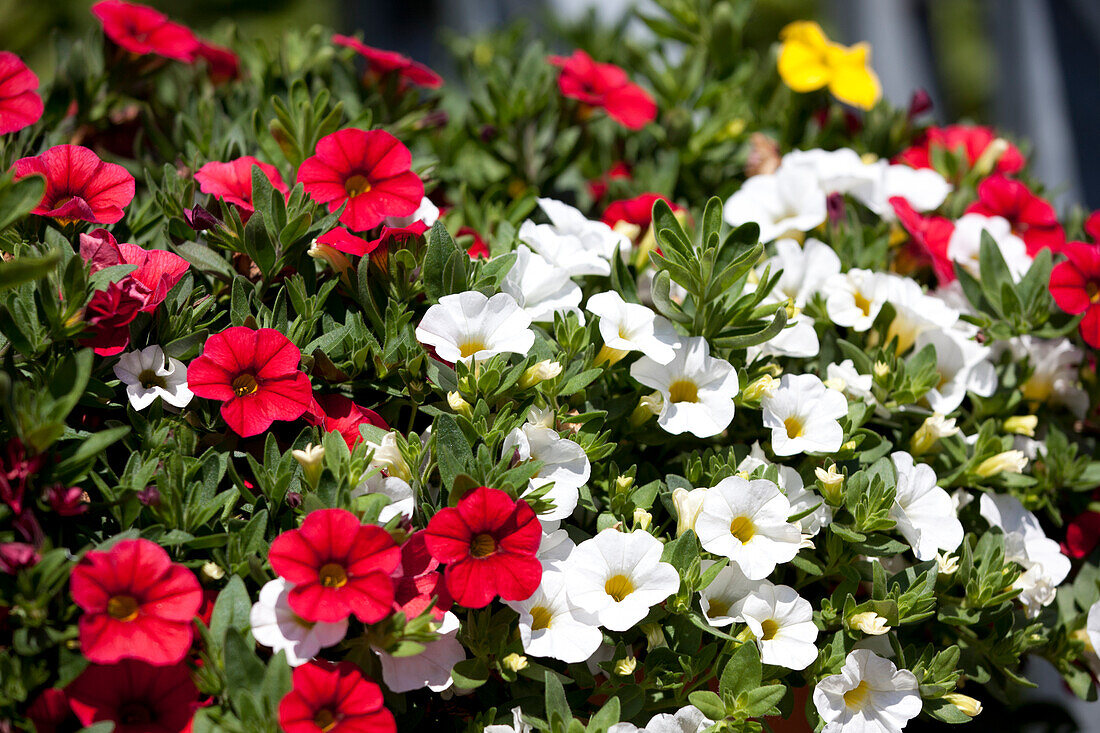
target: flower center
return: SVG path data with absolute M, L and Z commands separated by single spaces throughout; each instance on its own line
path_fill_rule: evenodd
M 855 305 L 860 309 L 865 316 L 869 316 L 871 312 L 871 301 L 859 292 L 855 292 L 854 299 Z
M 773 619 L 768 619 L 762 622 L 761 627 L 762 632 L 761 636 L 761 640 L 770 640 L 775 637 L 779 630 L 779 624 Z
M 231 385 L 236 396 L 241 397 L 255 393 L 258 388 L 258 382 L 252 374 L 244 373 L 235 378 Z
M 365 176 L 357 174 L 349 177 L 345 182 L 345 190 L 349 197 L 354 197 L 367 192 L 371 191 L 371 185 L 369 179 Z
M 148 389 L 155 387 L 166 388 L 167 384 L 163 376 L 158 376 L 154 369 L 145 369 L 138 375 L 138 380 L 143 388 Z
M 323 708 L 314 715 L 313 722 L 319 727 L 321 731 L 331 731 L 336 727 L 337 721 L 335 714 L 327 708 Z
M 1095 304 L 1100 303 L 1100 283 L 1093 281 L 1091 281 L 1086 284 L 1086 293 L 1088 296 L 1090 303 Z
M 709 602 L 708 614 L 711 618 L 726 616 L 729 614 L 730 604 L 722 599 L 711 599 Z
M 467 358 L 472 356 L 478 352 L 486 349 L 487 348 L 484 342 L 478 338 L 473 338 L 460 343 L 460 356 L 463 358 Z
M 605 591 L 618 602 L 622 601 L 635 590 L 635 588 L 630 578 L 623 574 L 617 574 L 608 579 L 605 584 Z
M 140 702 L 127 702 L 122 705 L 118 711 L 119 722 L 125 725 L 136 725 L 152 723 L 155 719 L 148 706 Z
M 107 605 L 107 613 L 113 618 L 117 620 L 127 622 L 132 621 L 137 618 L 139 610 L 139 605 L 135 598 L 125 595 L 120 595 L 109 598 Z
M 857 711 L 863 708 L 866 704 L 870 692 L 870 688 L 865 681 L 861 681 L 856 687 L 844 693 L 843 698 L 846 706 L 851 709 Z
M 552 616 L 551 612 L 546 608 L 542 606 L 537 606 L 531 609 L 532 620 L 531 627 L 532 631 L 546 629 L 551 626 Z
M 797 416 L 792 416 L 785 419 L 783 423 L 788 436 L 793 439 L 794 438 L 802 437 L 804 433 L 804 425 L 802 419 Z
M 475 536 L 472 540 L 470 554 L 476 558 L 483 558 L 493 554 L 497 548 L 496 540 L 489 534 L 482 533 Z
M 730 533 L 743 544 L 748 542 L 755 534 L 755 527 L 752 521 L 748 517 L 740 516 L 732 520 L 730 526 Z
M 692 381 L 685 379 L 680 379 L 671 383 L 669 387 L 669 400 L 674 403 L 685 402 L 695 403 L 699 402 L 697 385 Z
M 344 567 L 336 563 L 327 563 L 320 568 L 319 575 L 319 579 L 324 587 L 337 589 L 346 585 L 348 578 Z

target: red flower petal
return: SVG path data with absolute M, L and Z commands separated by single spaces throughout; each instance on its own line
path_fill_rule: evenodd
M 38 121 L 43 114 L 43 103 L 40 96 L 35 91 L 38 87 L 38 77 L 22 61 L 17 55 L 7 51 L 0 51 L 0 135 L 16 132 Z

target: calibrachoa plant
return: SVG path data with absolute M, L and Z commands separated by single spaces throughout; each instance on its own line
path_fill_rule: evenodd
M 0 60 L 0 730 L 361 732 L 407 730 L 605 732 L 810 730 L 873 733 L 971 721 L 1012 730 L 1031 656 L 1049 661 L 1076 695 L 1095 700 L 1100 646 L 1100 482 L 1097 357 L 1100 340 L 1100 214 L 1057 212 L 1028 170 L 1028 149 L 978 125 L 927 126 L 927 94 L 902 111 L 883 102 L 868 46 L 835 43 L 813 22 L 794 22 L 762 49 L 743 45 L 757 18 L 743 1 L 654 2 L 645 40 L 608 39 L 590 28 L 550 47 L 517 31 L 451 43 L 457 76 L 446 80 L 413 59 L 317 28 L 276 38 L 208 40 L 150 7 L 110 0 L 93 4 L 96 32 L 58 45 L 55 76 L 41 80 L 10 52 Z

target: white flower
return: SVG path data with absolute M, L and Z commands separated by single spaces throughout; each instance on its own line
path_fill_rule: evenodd
M 386 217 L 385 221 L 385 225 L 392 228 L 402 228 L 411 226 L 415 222 L 421 222 L 428 227 L 432 227 L 439 217 L 440 211 L 436 205 L 427 197 L 423 197 L 417 209 L 410 215 L 402 217 Z
M 879 274 L 869 270 L 854 268 L 844 273 L 830 276 L 823 284 L 821 288 L 825 298 L 826 311 L 830 320 L 835 324 L 860 332 L 867 331 L 873 324 L 886 300 L 885 281 Z
M 519 632 L 525 653 L 539 657 L 548 657 L 568 663 L 579 663 L 587 660 L 602 643 L 603 636 L 597 627 L 578 620 L 574 614 L 574 607 L 566 593 L 567 577 L 564 572 L 544 572 L 540 585 L 528 599 L 521 601 L 506 601 L 507 605 L 519 613 Z
M 853 188 L 852 195 L 884 220 L 893 221 L 897 218 L 889 199 L 896 196 L 906 199 L 915 211 L 928 211 L 939 208 L 953 188 L 937 171 L 929 169 L 915 169 L 907 165 L 890 165 L 886 160 L 879 160 L 867 166 L 865 183 Z
M 861 374 L 856 369 L 854 363 L 851 359 L 846 359 L 838 364 L 829 364 L 826 368 L 827 378 L 825 382 L 827 387 L 840 391 L 856 400 L 874 404 L 876 401 L 872 393 L 873 381 L 873 376 L 869 374 Z
M 811 374 L 793 375 L 787 374 L 781 378 L 779 387 L 761 400 L 764 426 L 772 430 L 772 452 L 779 456 L 787 456 L 805 452 L 815 452 L 833 453 L 841 447 L 844 437 L 843 430 L 838 420 L 848 414 L 848 403 L 842 392 L 826 387 L 818 377 Z
M 544 573 L 562 570 L 576 545 L 569 537 L 566 530 L 557 528 L 551 529 L 543 521 L 543 532 L 537 556 L 544 568 Z M 550 522 L 551 526 L 558 523 Z
M 520 307 L 513 297 L 505 293 L 498 293 L 489 298 L 477 291 L 468 291 L 444 296 L 426 312 L 415 333 L 419 343 L 435 347 L 436 354 L 444 361 L 469 363 L 473 360 L 484 360 L 496 354 L 509 353 L 527 354 L 534 343 L 534 333 L 529 327 L 532 319 Z
M 773 243 L 776 254 L 759 265 L 761 273 L 766 266 L 770 266 L 772 274 L 783 271 L 768 298 L 775 302 L 790 301 L 799 308 L 804 308 L 814 294 L 820 292 L 827 281 L 840 273 L 841 264 L 838 256 L 831 247 L 814 238 L 808 238 L 803 246 L 795 240 L 784 238 Z
M 896 338 L 898 342 L 897 353 L 902 354 L 912 346 L 917 336 L 926 331 L 936 329 L 948 329 L 957 323 L 960 313 L 947 305 L 942 299 L 925 294 L 918 283 L 914 280 L 886 273 L 878 275 L 883 281 L 881 286 L 884 290 L 886 301 L 892 305 L 895 311 L 895 316 L 889 327 L 887 334 L 887 342 Z
M 522 712 L 521 708 L 517 706 L 511 710 L 513 721 L 512 725 L 500 724 L 485 726 L 482 733 L 532 733 L 533 728 L 522 720 Z
M 1005 494 L 982 493 L 979 506 L 981 515 L 993 526 L 999 527 L 1004 533 L 1005 558 L 1020 565 L 1026 572 L 1017 579 L 1013 586 L 1022 590 L 1019 598 L 1029 618 L 1037 616 L 1041 609 L 1054 601 L 1057 587 L 1067 576 L 1071 568 L 1070 559 L 1061 553 L 1058 543 L 1046 536 L 1034 514 L 1025 509 L 1017 497 Z
M 540 255 L 531 251 L 527 246 L 521 244 L 515 249 L 516 259 L 501 285 L 501 290 L 514 298 L 534 322 L 553 322 L 555 313 L 576 313 L 583 325 L 584 317 L 578 307 L 582 298 L 580 287 L 572 281 L 566 271 L 551 264 Z
M 1088 394 L 1078 385 L 1080 365 L 1084 358 L 1084 352 L 1068 339 L 1043 339 L 1025 335 L 1010 340 L 1007 345 L 1015 360 L 1022 361 L 1026 359 L 1032 371 L 1020 388 L 1024 398 L 1030 402 L 1066 405 L 1077 418 L 1083 418 L 1089 406 Z
M 965 214 L 956 221 L 954 230 L 948 242 L 947 253 L 948 258 L 959 263 L 974 277 L 980 277 L 980 245 L 983 231 L 990 235 L 1002 254 L 1013 280 L 1018 282 L 1030 267 L 1032 259 L 1027 253 L 1026 243 L 1012 232 L 1011 224 L 1005 218 L 997 216 L 989 217 L 978 214 Z
M 709 720 L 696 706 L 688 705 L 674 714 L 662 713 L 653 716 L 644 728 L 640 729 L 628 722 L 621 722 L 613 725 L 608 729 L 608 733 L 701 733 L 713 725 L 714 721 Z
M 414 513 L 415 501 L 414 493 L 410 483 L 412 477 L 411 472 L 400 451 L 394 431 L 383 436 L 381 443 L 367 442 L 367 446 L 373 451 L 370 463 L 360 482 L 352 492 L 352 497 L 372 493 L 384 494 L 391 499 L 390 504 L 382 508 L 378 518 L 382 524 L 399 515 L 411 519 Z
M 554 508 L 539 516 L 543 520 L 561 520 L 573 513 L 579 498 L 579 488 L 588 482 L 591 472 L 591 465 L 582 447 L 574 441 L 562 438 L 555 429 L 528 423 L 514 429 L 506 436 L 502 449 L 504 455 L 516 455 L 521 462 L 532 460 L 544 462 L 530 482 L 525 496 L 536 489 L 549 484 L 553 484 L 543 496 L 554 503 Z
M 126 390 L 131 406 L 136 410 L 141 410 L 151 405 L 158 396 L 172 406 L 181 408 L 187 405 L 193 396 L 186 383 L 187 369 L 183 362 L 171 357 L 166 357 L 160 346 L 152 345 L 138 351 L 127 352 L 121 355 L 113 368 L 114 373 L 126 386 Z
M 768 242 L 790 231 L 807 232 L 825 222 L 827 217 L 826 196 L 812 177 L 807 177 L 795 167 L 781 166 L 775 173 L 758 175 L 747 179 L 740 189 L 727 200 L 723 208 L 723 219 L 734 227 L 750 222 L 755 222 L 760 226 L 760 241 Z
M 773 585 L 767 582 L 747 595 L 739 604 L 740 615 L 756 638 L 763 663 L 799 670 L 806 668 L 817 659 L 818 651 L 814 643 L 819 632 L 813 621 L 813 609 L 809 601 L 802 598 L 794 589 L 784 585 Z
M 939 550 L 952 551 L 958 548 L 963 539 L 964 531 L 951 498 L 945 490 L 937 486 L 937 478 L 933 469 L 925 464 L 916 464 L 909 453 L 900 451 L 892 454 L 891 458 L 897 473 L 895 502 L 889 514 L 897 523 L 897 529 L 910 544 L 916 557 L 922 561 L 934 559 Z
M 1086 624 L 1086 634 L 1094 654 L 1100 653 L 1100 599 L 1097 602 L 1093 603 L 1088 612 Z
M 681 346 L 679 336 L 669 321 L 643 305 L 628 303 L 616 292 L 608 291 L 591 296 L 585 308 L 600 318 L 599 327 L 606 349 L 622 352 L 638 351 L 660 365 L 668 364 L 675 357 L 675 350 Z
M 625 631 L 643 619 L 651 608 L 679 589 L 679 575 L 672 565 L 660 560 L 663 548 L 661 541 L 641 530 L 625 533 L 609 528 L 578 545 L 567 562 L 565 573 L 569 580 L 567 588 L 568 597 L 577 610 L 574 614 L 583 621 L 599 625 L 613 631 Z
M 846 148 L 828 151 L 820 148 L 807 150 L 793 150 L 782 157 L 780 169 L 799 173 L 802 177 L 813 180 L 823 194 L 840 193 L 847 193 L 869 182 L 868 167 L 854 150 Z
M 818 713 L 826 723 L 822 733 L 840 733 L 844 731 L 863 733 L 899 733 L 909 721 L 922 711 L 922 702 L 918 689 L 918 681 L 913 673 L 904 669 L 900 670 L 891 662 L 866 649 L 858 649 L 849 653 L 840 674 L 828 676 L 819 681 L 813 692 L 813 700 Z
M 813 537 L 824 527 L 832 522 L 832 508 L 825 504 L 820 496 L 814 491 L 806 489 L 801 475 L 793 467 L 778 465 L 778 486 L 786 496 L 791 505 L 791 515 L 796 515 L 814 509 L 798 521 L 804 537 Z M 738 464 L 737 470 L 751 474 L 757 467 L 770 465 L 759 442 L 754 442 L 749 455 Z
M 777 564 L 788 562 L 799 552 L 802 538 L 799 525 L 786 520 L 791 513 L 790 502 L 776 484 L 764 479 L 749 481 L 737 475 L 722 480 L 705 494 L 701 513 L 696 522 L 696 530 L 703 548 L 710 552 L 729 558 L 738 565 L 747 578 L 754 580 L 763 579 L 773 571 Z
M 749 580 L 735 563 L 729 563 L 719 571 L 711 583 L 699 591 L 701 609 L 705 618 L 710 625 L 717 627 L 724 627 L 743 620 L 739 612 L 740 603 L 748 594 L 769 581 L 757 581 Z M 715 564 L 715 561 L 704 559 L 701 567 L 705 571 Z
M 261 644 L 270 648 L 275 652 L 284 651 L 289 666 L 298 666 L 307 662 L 318 654 L 322 648 L 331 647 L 343 640 L 349 627 L 347 618 L 337 622 L 308 622 L 296 615 L 289 605 L 288 596 L 294 585 L 281 578 L 277 578 L 268 582 L 261 588 L 257 602 L 251 607 L 250 622 L 253 637 Z
M 952 329 L 944 330 L 936 329 L 925 331 L 917 336 L 914 345 L 917 352 L 930 343 L 936 350 L 936 366 L 941 381 L 924 395 L 924 399 L 935 413 L 946 414 L 959 408 L 968 391 L 983 397 L 988 397 L 996 391 L 997 377 L 993 366 L 989 359 L 990 349 L 960 331 Z
M 451 671 L 457 663 L 466 659 L 465 650 L 456 638 L 461 625 L 458 619 L 452 612 L 447 612 L 437 630 L 441 637 L 424 645 L 424 649 L 418 654 L 411 656 L 395 657 L 379 649 L 374 649 L 381 663 L 383 679 L 387 687 L 394 693 L 402 693 L 426 687 L 437 693 L 452 687 Z
M 526 220 L 520 227 L 519 238 L 551 263 L 567 271 L 570 276 L 589 274 L 610 275 L 610 260 L 618 247 L 626 251 L 631 247 L 629 239 L 602 222 L 588 220 L 580 211 L 566 204 L 552 199 L 539 198 L 539 205 L 552 222 L 548 225 L 538 225 Z
M 690 432 L 700 438 L 711 437 L 722 432 L 733 419 L 735 407 L 733 399 L 739 388 L 736 370 L 725 360 L 709 356 L 709 346 L 703 337 L 679 338 L 674 358 L 666 364 L 661 364 L 645 355 L 631 365 L 630 374 L 637 382 L 661 392 L 663 402 L 658 418 L 658 425 L 671 434 Z
M 690 490 L 680 487 L 672 490 L 672 499 L 677 515 L 676 537 L 681 536 L 684 532 L 695 529 L 695 524 L 702 509 L 702 502 L 707 490 L 706 488 L 697 488 Z

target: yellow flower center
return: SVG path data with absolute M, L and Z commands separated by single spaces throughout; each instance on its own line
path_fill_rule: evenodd
M 730 525 L 730 533 L 743 544 L 748 542 L 755 534 L 755 527 L 752 521 L 748 517 L 740 516 L 733 519 Z
M 1096 282 L 1091 281 L 1086 284 L 1086 293 L 1091 303 L 1094 304 L 1100 303 L 1100 285 Z
M 618 602 L 622 601 L 636 589 L 630 578 L 623 574 L 618 574 L 609 578 L 605 584 L 605 591 Z
M 474 339 L 466 340 L 460 344 L 460 356 L 463 358 L 467 358 L 472 356 L 478 352 L 486 349 L 485 343 L 480 339 Z
M 767 619 L 761 623 L 761 640 L 770 640 L 775 637 L 779 630 L 779 624 L 773 619 Z
M 870 315 L 871 311 L 871 301 L 860 292 L 857 291 L 854 296 L 855 305 L 861 310 L 865 317 Z
M 231 384 L 236 396 L 241 397 L 255 393 L 258 388 L 258 383 L 253 374 L 243 373 L 235 378 Z
M 328 709 L 326 708 L 319 711 L 315 716 L 313 720 L 314 724 L 322 731 L 331 731 L 336 727 L 337 721 L 335 715 Z
M 791 438 L 803 437 L 805 427 L 801 418 L 797 416 L 792 416 L 784 419 L 784 426 L 788 436 Z
M 717 598 L 715 599 L 710 599 L 709 604 L 708 615 L 713 618 L 717 617 L 726 616 L 729 614 L 730 604 L 726 601 Z
M 128 622 L 136 619 L 139 612 L 139 605 L 134 597 L 125 595 L 119 595 L 109 598 L 107 605 L 107 613 L 113 618 L 120 621 Z
M 484 558 L 494 553 L 497 548 L 497 544 L 495 540 L 491 535 L 482 533 L 475 536 L 472 540 L 470 554 L 476 558 Z
M 335 563 L 327 563 L 321 567 L 319 574 L 319 578 L 323 587 L 337 589 L 346 585 L 348 578 L 345 568 L 339 564 Z
M 854 688 L 843 694 L 843 698 L 846 706 L 855 711 L 862 709 L 866 703 L 871 689 L 865 681 L 862 681 Z
M 551 626 L 552 616 L 551 612 L 546 608 L 542 606 L 537 606 L 531 609 L 532 620 L 531 627 L 532 631 L 546 629 Z
M 345 182 L 345 190 L 349 197 L 353 198 L 361 194 L 371 191 L 371 185 L 369 179 L 365 176 L 356 174 L 349 177 Z
M 693 382 L 686 379 L 680 379 L 671 383 L 669 387 L 669 396 L 670 402 L 675 403 L 683 402 L 696 403 L 699 401 L 698 396 L 698 386 Z
M 167 384 L 164 378 L 156 374 L 155 370 L 151 369 L 144 369 L 138 376 L 138 380 L 142 387 L 146 389 L 157 387 L 166 388 Z

